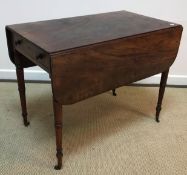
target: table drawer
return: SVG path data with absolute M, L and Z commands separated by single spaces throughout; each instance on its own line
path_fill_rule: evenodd
M 33 62 L 35 63 L 47 71 L 49 71 L 50 65 L 50 57 L 48 53 L 47 53 L 43 50 L 27 40 L 21 36 L 17 34 L 15 34 L 14 37 L 14 41 L 15 49 L 20 53 L 29 59 Z

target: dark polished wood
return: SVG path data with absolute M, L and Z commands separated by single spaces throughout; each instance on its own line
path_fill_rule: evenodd
M 25 90 L 24 75 L 23 68 L 17 67 L 16 70 L 18 84 L 18 88 L 20 96 L 21 105 L 23 120 L 25 126 L 28 126 L 29 124 L 28 120 L 27 119 L 27 110 L 26 101 Z
M 54 116 L 55 125 L 56 139 L 56 153 L 57 161 L 58 161 L 56 166 L 55 167 L 56 171 L 57 170 L 61 169 L 62 165 L 62 158 L 63 154 L 62 149 L 62 105 L 54 99 L 53 100 Z
M 158 100 L 156 110 L 156 121 L 159 122 L 159 116 L 161 109 L 162 102 L 164 94 L 167 81 L 169 70 L 167 70 L 163 72 L 161 76 L 161 78 L 159 92 Z
M 83 46 L 85 46 L 117 39 L 142 34 L 174 27 L 179 25 L 170 26 L 171 22 L 168 22 L 156 19 L 133 13 L 125 11 L 119 11 L 117 12 L 105 13 L 99 14 L 68 18 L 52 20 L 21 24 L 11 25 L 8 28 L 28 40 L 42 49 L 49 53 L 53 53 L 60 52 L 65 50 L 77 48 Z
M 72 104 L 96 95 L 100 94 L 109 90 L 113 90 L 113 95 L 116 95 L 115 90 L 117 88 L 151 76 L 162 72 L 162 75 L 157 108 L 156 119 L 159 122 L 159 114 L 167 78 L 167 72 L 174 61 L 177 55 L 183 29 L 181 25 L 148 17 L 125 11 L 115 12 L 61 19 L 52 20 L 12 25 L 6 26 L 6 31 L 8 48 L 10 59 L 17 67 L 25 68 L 37 65 L 49 73 L 51 79 L 53 98 L 55 127 L 56 133 L 56 138 L 57 156 L 58 162 L 54 169 L 60 169 L 62 165 L 62 105 Z M 23 72 L 18 69 L 18 83 L 23 88 Z M 24 99 L 24 91 L 21 91 L 22 96 L 21 100 Z
M 15 47 L 16 51 L 17 51 L 23 55 L 24 56 L 28 58 L 34 63 L 38 65 L 42 68 L 48 72 L 50 71 L 50 58 L 47 52 L 46 52 L 33 44 L 25 39 L 21 36 L 17 34 L 14 34 Z

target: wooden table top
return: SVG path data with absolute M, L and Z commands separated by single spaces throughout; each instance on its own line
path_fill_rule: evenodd
M 177 24 L 173 24 L 172 26 L 170 22 L 164 21 L 129 12 L 125 11 L 119 11 L 117 12 L 113 12 L 94 15 L 90 15 L 70 18 L 59 19 L 28 23 L 11 25 L 8 26 L 9 29 L 19 34 L 47 52 L 50 53 L 55 53 L 70 49 L 79 47 L 98 43 L 117 39 L 149 32 L 160 30 L 174 26 L 176 27 Z

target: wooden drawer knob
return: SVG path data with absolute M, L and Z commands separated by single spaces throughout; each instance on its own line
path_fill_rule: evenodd
M 42 54 L 40 54 L 36 56 L 36 59 L 39 60 L 44 58 L 44 55 Z
M 18 40 L 14 42 L 16 43 L 15 44 L 16 46 L 21 44 L 22 42 L 22 40 Z

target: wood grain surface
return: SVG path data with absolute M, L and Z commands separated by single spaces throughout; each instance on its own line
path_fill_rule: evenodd
M 64 104 L 74 103 L 81 100 L 98 94 L 142 79 L 167 70 L 175 60 L 178 50 L 181 34 L 181 27 L 179 26 L 174 28 L 162 30 L 156 32 L 148 33 L 140 35 L 117 40 L 90 46 L 69 51 L 61 55 L 59 54 L 52 56 L 52 77 L 54 77 L 53 81 L 57 87 L 55 94 L 56 98 Z
M 119 11 L 117 12 L 113 12 L 94 15 L 90 15 L 77 17 L 68 18 L 52 20 L 36 22 L 21 24 L 19 24 L 8 26 L 9 29 L 19 34 L 47 52 L 51 53 L 92 44 L 126 37 L 140 34 L 173 27 L 177 25 L 171 26 L 171 22 L 168 22 L 148 17 L 125 11 Z

